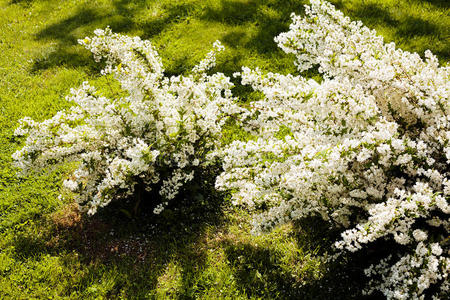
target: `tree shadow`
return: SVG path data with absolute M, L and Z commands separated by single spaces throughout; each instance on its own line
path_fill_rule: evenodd
M 150 39 L 160 34 L 173 25 L 179 23 L 189 24 L 189 19 L 194 19 L 212 24 L 211 30 L 224 25 L 229 29 L 221 38 L 225 45 L 232 50 L 226 61 L 219 61 L 216 69 L 228 75 L 240 69 L 240 63 L 249 57 L 243 57 L 243 49 L 255 53 L 260 57 L 273 62 L 285 59 L 286 55 L 279 49 L 274 41 L 274 37 L 288 30 L 292 12 L 299 14 L 303 13 L 303 5 L 309 1 L 303 0 L 251 0 L 247 1 L 231 0 L 221 0 L 218 5 L 205 6 L 200 3 L 163 3 L 162 13 L 140 20 L 134 18 L 137 12 L 147 9 L 148 1 L 137 1 L 115 0 L 109 9 L 103 11 L 84 4 L 75 14 L 47 27 L 36 34 L 36 39 L 56 42 L 53 51 L 44 57 L 37 57 L 31 71 L 35 72 L 61 65 L 75 68 L 84 67 L 93 74 L 99 69 L 90 57 L 89 53 L 77 45 L 77 39 L 92 35 L 92 31 L 97 28 L 103 28 L 108 25 L 116 32 L 123 33 L 140 32 L 141 38 Z M 444 41 L 445 30 L 426 20 L 403 13 L 400 18 L 381 5 L 370 3 L 366 4 L 362 3 L 354 6 L 348 11 L 353 19 L 360 19 L 369 27 L 379 26 L 392 28 L 397 40 L 428 38 L 435 37 Z M 180 53 L 174 66 L 168 69 L 169 74 L 183 73 L 184 69 L 181 64 L 190 53 Z M 447 60 L 450 58 L 450 50 L 441 47 L 433 51 L 439 58 Z M 407 50 L 423 52 L 428 45 L 416 45 Z M 331 1 L 339 8 L 343 8 L 342 1 Z M 434 4 L 442 4 L 446 2 L 429 0 Z M 184 48 L 179 51 L 188 51 L 190 48 Z
M 225 35 L 223 40 L 233 48 L 244 47 L 255 51 L 261 55 L 270 55 L 275 52 L 281 52 L 274 41 L 274 37 L 288 29 L 290 21 L 290 17 L 293 12 L 298 14 L 304 11 L 303 5 L 307 1 L 289 0 L 266 0 L 256 1 L 256 0 L 244 2 L 236 0 L 222 0 L 220 3 L 220 8 L 214 8 L 208 7 L 201 16 L 202 20 L 213 22 L 224 23 L 228 25 L 244 25 L 244 28 L 254 27 L 257 31 L 248 38 L 247 33 L 240 28 Z
M 126 6 L 131 2 L 124 0 L 112 1 L 112 6 L 109 10 L 103 11 L 85 5 L 79 8 L 75 14 L 49 26 L 38 32 L 34 37 L 38 40 L 43 40 L 55 42 L 54 50 L 43 57 L 37 57 L 32 67 L 32 73 L 58 66 L 65 66 L 73 68 L 85 67 L 92 74 L 98 73 L 99 68 L 91 57 L 90 53 L 84 50 L 82 46 L 78 45 L 78 40 L 87 36 L 91 36 L 96 28 L 104 28 L 108 25 L 114 32 L 121 33 L 128 33 L 133 31 L 140 30 L 145 33 L 140 38 L 148 39 L 161 33 L 166 27 L 175 22 L 180 22 L 189 14 L 190 10 L 193 6 L 189 4 L 176 4 L 171 6 L 169 12 L 161 17 L 156 17 L 141 23 L 136 23 L 133 18 L 134 14 L 145 6 L 146 1 L 133 1 L 133 9 Z
M 91 57 L 87 51 L 80 51 L 81 47 L 77 45 L 77 40 L 82 36 L 74 33 L 75 30 L 80 31 L 80 29 L 90 24 L 93 20 L 102 18 L 97 11 L 93 10 L 93 9 L 81 8 L 74 15 L 63 20 L 55 24 L 50 25 L 36 34 L 35 38 L 39 40 L 53 41 L 55 44 L 52 51 L 46 55 L 34 59 L 34 63 L 32 67 L 32 72 L 34 73 L 54 67 L 59 66 L 65 66 L 73 68 L 86 67 L 92 70 L 96 69 Z
M 62 65 L 75 68 L 85 67 L 93 73 L 98 71 L 88 53 L 84 53 L 81 46 L 77 46 L 77 40 L 86 36 L 92 35 L 94 29 L 109 26 L 114 32 L 127 33 L 138 31 L 142 32 L 141 38 L 149 39 L 161 33 L 169 26 L 183 22 L 190 16 L 208 22 L 239 26 L 253 24 L 257 29 L 256 33 L 252 35 L 251 39 L 243 43 L 242 39 L 248 34 L 244 31 L 226 34 L 224 40 L 227 45 L 235 49 L 243 47 L 255 51 L 261 55 L 270 57 L 275 53 L 281 54 L 273 39 L 276 35 L 288 29 L 291 12 L 301 12 L 303 1 L 293 0 L 286 1 L 280 0 L 272 0 L 241 2 L 228 0 L 222 1 L 220 10 L 207 7 L 201 10 L 197 9 L 200 4 L 176 3 L 164 6 L 165 10 L 161 16 L 156 16 L 141 22 L 137 22 L 132 18 L 139 10 L 145 8 L 146 1 L 133 1 L 133 7 L 128 6 L 129 1 L 121 0 L 112 2 L 112 8 L 106 11 L 102 11 L 85 5 L 70 17 L 48 26 L 36 34 L 36 39 L 56 42 L 55 50 L 44 57 L 38 57 L 32 68 L 34 72 Z M 179 67 L 175 67 L 171 72 L 178 71 Z M 234 61 L 240 61 L 240 57 L 235 57 Z
M 439 27 L 432 23 L 426 20 L 416 17 L 412 16 L 408 16 L 404 18 L 397 28 L 396 35 L 397 37 L 410 38 L 418 36 L 427 36 L 432 35 L 439 32 Z
M 36 0 L 10 0 L 9 3 L 9 5 L 20 4 L 25 6 L 29 6 Z
M 395 35 L 400 38 L 409 38 L 417 36 L 426 36 L 435 34 L 439 34 L 439 27 L 429 21 L 415 16 L 405 15 L 400 19 L 396 18 L 391 12 L 382 6 L 371 3 L 369 4 L 359 6 L 351 13 L 364 19 L 364 24 L 367 26 L 383 24 L 383 25 L 395 28 Z
M 446 0 L 413 0 L 420 3 L 426 2 L 438 7 L 441 7 L 450 8 L 450 2 Z
M 382 23 L 381 24 L 391 27 L 395 27 L 399 25 L 399 21 L 393 18 L 390 12 L 386 9 L 378 5 L 371 3 L 359 5 L 356 11 L 354 11 L 355 15 L 362 16 L 364 17 L 364 24 L 369 27 Z M 338 3 L 336 6 L 338 9 L 342 7 L 342 4 Z
M 390 10 L 383 6 L 382 3 L 378 4 L 370 3 L 366 4 L 362 3 L 350 7 L 346 10 L 342 0 L 332 1 L 336 8 L 342 10 L 354 20 L 361 20 L 365 26 L 370 28 L 383 27 L 389 29 L 393 34 L 386 39 L 387 42 L 393 41 L 397 44 L 405 43 L 400 47 L 411 52 L 417 52 L 423 56 L 424 51 L 431 47 L 430 42 L 441 41 L 448 40 L 448 29 L 443 24 L 442 26 L 429 20 L 413 15 L 407 11 Z M 444 44 L 440 45 L 434 44 L 432 51 L 440 60 L 448 61 L 450 58 L 450 48 Z M 444 0 L 429 0 L 428 2 L 437 7 L 444 7 L 449 5 L 449 2 Z

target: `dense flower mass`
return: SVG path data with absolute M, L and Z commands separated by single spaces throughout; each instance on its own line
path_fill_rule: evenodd
M 207 76 L 206 71 L 215 64 L 215 53 L 223 49 L 219 42 L 214 43 L 214 50 L 192 71 L 192 75 L 164 77 L 161 60 L 149 41 L 144 41 L 137 37 L 129 37 L 112 33 L 109 27 L 105 30 L 96 30 L 94 38 L 85 38 L 79 42 L 92 52 L 96 61 L 106 59 L 106 67 L 101 71 L 104 76 L 114 76 L 121 86 L 121 92 L 110 98 L 106 97 L 86 82 L 79 88 L 72 90 L 68 100 L 75 104 L 68 110 L 59 112 L 52 118 L 39 123 L 29 118 L 24 118 L 15 133 L 26 136 L 25 146 L 14 154 L 15 163 L 25 172 L 38 169 L 63 161 L 79 161 L 78 167 L 64 183 L 65 187 L 76 193 L 76 199 L 81 208 L 93 214 L 114 199 L 131 195 L 139 184 L 150 190 L 158 186 L 162 199 L 153 212 L 159 213 L 169 201 L 174 198 L 184 183 L 192 180 L 195 170 L 206 166 L 212 161 L 206 156 L 219 145 L 223 125 L 226 121 L 228 113 L 237 109 L 229 89 L 233 86 L 228 77 L 219 73 Z
M 112 33 L 110 29 L 96 30 L 94 38 L 85 38 L 79 42 L 93 53 L 96 61 L 106 60 L 102 75 L 117 80 L 121 88 L 106 95 L 87 83 L 72 91 L 68 99 L 74 106 L 40 123 L 24 117 L 15 133 L 26 138 L 25 145 L 13 155 L 16 164 L 25 173 L 64 161 L 76 162 L 76 168 L 63 185 L 75 194 L 79 207 L 91 214 L 114 200 L 130 196 L 138 186 L 158 191 L 162 198 L 153 211 L 158 214 L 177 195 L 184 184 L 192 180 L 195 173 L 211 164 L 217 158 L 222 159 L 223 170 L 216 182 L 217 189 L 231 191 L 234 205 L 245 205 L 261 213 L 255 217 L 253 231 L 257 233 L 269 230 L 278 225 L 311 216 L 319 216 L 342 230 L 342 238 L 334 244 L 341 252 L 368 249 L 380 240 L 394 244 L 391 254 L 365 270 L 371 280 L 366 292 L 380 291 L 389 299 L 446 299 L 449 293 L 450 171 L 450 67 L 442 67 L 430 51 L 425 51 L 425 58 L 396 48 L 393 43 L 387 44 L 372 30 L 346 17 L 329 3 L 319 0 L 311 0 L 304 17 L 294 15 L 289 31 L 274 39 L 285 52 L 295 54 L 300 72 L 317 67 L 323 78 L 320 82 L 300 76 L 273 74 L 245 68 L 237 76 L 261 95 L 260 99 L 239 107 L 231 94 L 231 79 L 220 73 L 209 75 L 205 72 L 215 65 L 215 53 L 223 49 L 219 42 L 189 75 L 165 77 L 159 56 L 148 41 Z M 248 140 L 222 145 L 223 126 L 231 115 L 249 135 Z
M 439 67 L 437 58 L 427 50 L 424 61 L 418 54 L 397 49 L 393 43 L 384 44 L 383 39 L 359 22 L 353 22 L 327 2 L 312 0 L 304 18 L 294 15 L 289 31 L 278 36 L 276 40 L 284 52 L 296 54 L 299 72 L 317 66 L 324 79 L 320 83 L 300 76 L 268 74 L 246 68 L 239 74 L 243 84 L 247 84 L 264 96 L 249 104 L 250 118 L 244 120 L 245 128 L 254 138 L 249 141 L 236 141 L 221 151 L 224 171 L 217 180 L 217 188 L 232 191 L 234 202 L 265 210 L 255 218 L 254 232 L 268 231 L 276 225 L 314 215 L 319 216 L 344 229 L 341 240 L 335 244 L 341 250 L 356 251 L 381 239 L 399 244 L 395 253 L 365 271 L 372 279 L 367 292 L 380 291 L 389 299 L 422 299 L 427 295 L 444 299 L 449 292 L 448 276 L 450 264 L 448 252 L 450 181 L 450 67 Z

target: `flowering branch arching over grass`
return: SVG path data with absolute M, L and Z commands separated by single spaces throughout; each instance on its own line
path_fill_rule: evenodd
M 327 2 L 312 0 L 305 17 L 293 15 L 290 30 L 275 39 L 285 52 L 296 54 L 299 72 L 317 66 L 323 77 L 321 83 L 298 76 L 274 74 L 246 68 L 236 75 L 262 95 L 261 99 L 251 102 L 245 109 L 238 106 L 230 91 L 233 85 L 228 77 L 220 73 L 209 75 L 205 72 L 215 64 L 215 53 L 224 49 L 218 41 L 190 75 L 166 77 L 159 57 L 149 41 L 112 33 L 110 29 L 94 31 L 96 36 L 79 41 L 94 54 L 95 61 L 106 60 L 106 66 L 101 73 L 108 78 L 111 74 L 121 84 L 121 92 L 107 97 L 86 82 L 66 99 L 74 103 L 70 109 L 59 112 L 52 118 L 39 123 L 27 117 L 21 120 L 15 135 L 27 136 L 25 145 L 13 155 L 16 164 L 25 173 L 65 161 L 78 162 L 77 168 L 63 184 L 74 193 L 80 208 L 92 214 L 113 200 L 131 195 L 139 184 L 148 190 L 157 189 L 162 198 L 153 211 L 158 214 L 177 195 L 184 184 L 192 180 L 195 172 L 209 165 L 218 157 L 222 158 L 224 171 L 216 180 L 217 189 L 231 191 L 234 203 L 246 205 L 262 212 L 254 220 L 254 232 L 268 231 L 277 225 L 313 215 L 320 216 L 342 230 L 342 238 L 334 245 L 343 251 L 356 251 L 373 246 L 373 242 L 383 239 L 399 245 L 392 254 L 365 270 L 372 279 L 366 292 L 381 291 L 388 299 L 422 299 L 428 294 L 436 299 L 449 294 L 448 276 L 450 264 L 448 253 L 450 180 L 450 67 L 440 67 L 436 57 L 426 50 L 424 60 L 417 54 L 397 49 L 393 43 L 384 44 L 383 39 L 359 22 L 353 22 Z M 237 140 L 227 145 L 222 144 L 223 125 L 232 115 L 251 138 L 245 141 Z
M 285 52 L 296 54 L 299 72 L 317 65 L 324 78 L 321 83 L 290 75 L 268 74 L 246 68 L 239 74 L 243 84 L 247 84 L 264 96 L 251 104 L 243 127 L 256 138 L 246 142 L 236 141 L 221 150 L 224 172 L 217 178 L 217 189 L 232 191 L 234 203 L 265 209 L 255 219 L 253 231 L 258 232 L 269 230 L 277 225 L 313 215 L 318 215 L 344 229 L 341 240 L 335 244 L 340 249 L 354 251 L 370 246 L 378 239 L 390 240 L 403 246 L 393 256 L 368 269 L 366 273 L 374 276 L 368 291 L 380 290 L 388 299 L 422 299 L 428 292 L 438 299 L 449 293 L 448 275 L 450 264 L 448 253 L 449 215 L 450 181 L 450 67 L 440 67 L 437 58 L 426 50 L 424 60 L 417 54 L 397 49 L 393 43 L 384 44 L 383 39 L 359 22 L 353 22 L 327 2 L 312 0 L 304 17 L 293 15 L 290 30 L 274 39 Z
M 160 58 L 149 41 L 113 33 L 108 29 L 96 30 L 94 37 L 78 41 L 92 52 L 96 61 L 106 59 L 106 66 L 101 73 L 105 76 L 113 75 L 126 93 L 110 98 L 104 96 L 85 81 L 79 89 L 73 89 L 67 99 L 75 104 L 69 110 L 59 112 L 52 118 L 39 123 L 24 117 L 15 133 L 26 136 L 25 146 L 13 155 L 16 163 L 25 173 L 30 170 L 37 170 L 52 164 L 64 161 L 78 161 L 78 167 L 64 183 L 65 187 L 76 193 L 76 199 L 81 208 L 92 214 L 115 199 L 132 195 L 137 184 L 142 184 L 148 191 L 158 186 L 162 201 L 155 209 L 154 213 L 160 213 L 169 200 L 175 197 L 184 183 L 192 180 L 196 170 L 206 167 L 211 161 L 208 154 L 220 145 L 222 128 L 229 115 L 239 110 L 235 104 L 230 90 L 233 85 L 228 77 L 220 73 L 207 76 L 206 71 L 215 65 L 215 53 L 224 49 L 218 41 L 214 45 L 214 50 L 193 70 L 192 75 L 165 77 Z

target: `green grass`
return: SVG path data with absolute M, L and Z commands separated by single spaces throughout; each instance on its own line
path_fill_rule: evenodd
M 101 86 L 103 81 L 97 78 L 99 69 L 86 50 L 76 44 L 77 39 L 91 34 L 94 29 L 109 26 L 115 31 L 151 39 L 163 59 L 167 74 L 180 74 L 192 68 L 209 50 L 217 38 L 228 48 L 218 59 L 217 70 L 230 75 L 244 66 L 285 73 L 295 73 L 292 56 L 283 54 L 273 41 L 274 36 L 288 29 L 291 12 L 301 13 L 303 1 L 297 0 L 160 0 L 148 1 L 72 0 L 62 1 L 40 0 L 0 0 L 0 299 L 58 298 L 79 299 L 125 298 L 130 299 L 204 298 L 305 299 L 361 299 L 358 293 L 362 284 L 360 258 L 356 257 L 344 266 L 328 264 L 324 259 L 334 234 L 324 235 L 325 225 L 313 219 L 308 223 L 282 227 L 267 235 L 256 237 L 249 235 L 251 217 L 247 212 L 231 209 L 226 197 L 213 192 L 212 183 L 206 179 L 186 192 L 182 198 L 160 216 L 152 216 L 143 206 L 135 216 L 128 217 L 127 204 L 113 205 L 92 218 L 80 217 L 70 203 L 61 203 L 57 198 L 62 180 L 71 167 L 65 167 L 20 179 L 11 165 L 11 155 L 21 144 L 12 135 L 19 119 L 27 115 L 42 121 L 68 105 L 64 99 L 71 88 L 88 79 Z M 446 0 L 372 0 L 354 1 L 331 1 L 354 19 L 359 19 L 405 50 L 422 52 L 430 48 L 444 63 L 450 59 L 450 6 Z M 245 97 L 249 91 L 238 86 L 235 94 Z

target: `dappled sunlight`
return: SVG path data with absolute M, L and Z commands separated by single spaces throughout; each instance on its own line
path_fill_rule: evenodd
M 298 120 L 304 125 L 313 119 L 317 121 L 312 131 L 329 124 L 314 118 L 340 120 L 335 133 L 349 135 L 362 117 L 371 113 L 371 105 L 354 114 L 337 104 L 321 116 L 320 110 L 311 108 L 312 119 L 293 114 L 290 120 L 276 119 L 276 113 L 285 113 L 315 100 L 317 89 L 337 74 L 324 79 L 317 66 L 302 72 L 292 63 L 297 59 L 305 60 L 297 46 L 288 55 L 276 44 L 275 37 L 290 30 L 291 12 L 304 17 L 306 0 L 18 0 L 0 0 L 0 298 L 147 299 L 382 299 L 382 294 L 362 295 L 362 290 L 369 282 L 363 271 L 392 253 L 406 253 L 411 246 L 395 242 L 406 239 L 405 235 L 384 239 L 371 232 L 369 245 L 361 232 L 383 223 L 364 207 L 355 208 L 349 219 L 339 218 L 351 212 L 344 209 L 332 214 L 330 197 L 318 197 L 320 191 L 338 183 L 349 184 L 343 177 L 330 178 L 330 174 L 339 168 L 325 169 L 321 174 L 318 165 L 306 183 L 321 175 L 327 183 L 299 189 L 292 178 L 301 178 L 302 170 L 287 166 L 286 144 Z M 450 3 L 445 0 L 331 0 L 344 14 L 376 31 L 387 42 L 395 42 L 397 47 L 424 56 L 424 51 L 430 49 L 444 66 L 449 60 Z M 208 105 L 215 99 L 226 99 L 255 114 L 242 119 L 235 109 L 214 136 L 201 118 L 211 120 L 215 109 L 192 116 L 192 123 L 181 134 L 206 128 L 197 136 L 229 147 L 207 157 L 202 143 L 194 144 L 181 155 L 180 141 L 173 132 L 167 131 L 168 145 L 155 156 L 155 181 L 174 175 L 174 165 L 156 158 L 174 152 L 174 160 L 194 167 L 172 200 L 168 201 L 160 196 L 161 183 L 153 184 L 153 191 L 146 191 L 140 168 L 131 174 L 124 164 L 149 159 L 147 150 L 155 146 L 152 117 L 168 111 L 167 121 L 158 125 L 177 128 L 186 123 L 187 102 L 199 105 L 200 98 Z M 111 83 L 113 75 L 99 76 L 106 62 L 95 63 L 92 54 L 77 42 L 108 26 L 115 33 L 150 41 L 159 54 L 164 70 L 154 82 L 149 83 L 148 74 L 119 62 L 113 65 L 129 92 L 122 91 L 119 83 Z M 116 164 L 117 172 L 110 179 L 116 190 L 103 189 L 108 201 L 93 204 L 97 210 L 93 216 L 80 211 L 75 199 L 91 179 L 87 175 L 77 182 L 73 172 L 78 165 L 64 162 L 55 153 L 77 148 L 84 158 L 96 148 L 109 164 L 123 154 L 124 165 Z M 142 132 L 135 131 L 136 141 L 149 137 L 145 144 L 129 140 L 129 151 L 123 151 L 124 143 L 112 138 L 118 119 L 92 119 L 92 145 L 87 142 L 86 128 L 75 120 L 76 112 L 58 126 L 45 121 L 74 104 L 66 100 L 71 88 L 79 88 L 87 80 L 99 89 L 94 92 L 84 85 L 77 93 L 80 103 L 89 98 L 88 110 L 96 105 L 107 114 L 133 119 L 120 134 L 128 138 L 139 120 L 143 120 Z M 356 224 L 371 217 L 374 221 L 347 235 L 345 247 L 361 247 L 357 252 L 336 252 L 335 242 L 342 240 L 345 229 L 322 217 L 300 218 L 299 209 L 277 210 L 282 198 L 303 200 L 307 209 L 316 197 L 321 216 L 331 214 L 344 224 Z M 36 158 L 35 148 L 51 142 L 56 146 L 47 153 L 48 162 L 63 164 L 20 177 L 12 155 L 22 148 L 30 162 Z M 323 108 L 348 98 L 339 96 L 339 91 L 358 101 L 370 99 L 362 92 L 369 84 L 340 90 L 330 84 L 330 101 L 314 106 Z M 243 179 L 229 189 L 224 188 L 227 175 L 217 185 L 216 176 L 224 171 L 224 156 L 229 166 L 237 166 L 235 173 L 258 179 L 246 186 Z M 425 187 L 417 186 L 420 196 L 414 195 L 417 213 L 429 208 L 427 201 L 444 208 L 441 192 L 432 193 Z M 131 109 L 127 97 L 140 103 L 155 103 L 155 90 L 160 90 L 159 107 L 142 118 L 135 117 L 141 110 Z M 424 216 L 417 224 L 409 238 L 422 246 L 431 228 Z M 34 128 L 28 144 L 15 134 L 30 128 L 17 129 L 24 116 L 43 123 L 42 128 L 27 119 Z M 217 39 L 226 49 L 192 71 L 212 48 Z M 340 155 L 330 156 L 331 147 L 323 147 L 314 158 L 330 164 Z M 262 137 L 279 140 L 279 145 L 266 143 L 258 170 L 257 147 L 265 141 Z M 370 161 L 363 152 L 350 166 L 362 169 Z M 406 120 L 398 118 L 401 129 L 395 139 L 421 122 L 406 126 Z M 426 254 L 434 260 L 443 250 L 434 243 Z M 179 75 L 192 78 L 200 84 L 177 85 Z M 287 180 L 280 186 L 267 173 L 272 166 L 275 173 Z M 125 60 L 142 50 L 141 44 L 131 50 L 124 45 Z M 257 138 L 255 119 L 263 120 L 264 136 Z M 198 170 L 192 151 L 209 161 Z M 80 128 L 78 141 L 71 144 L 69 128 Z M 209 93 L 218 80 L 219 75 L 227 89 Z M 98 168 L 98 184 L 107 177 L 107 165 Z M 404 169 L 389 168 L 388 176 L 401 176 Z M 115 105 L 98 105 L 101 93 Z M 362 197 L 373 180 L 367 180 L 360 193 L 351 194 Z M 84 40 L 84 44 L 98 55 L 100 42 L 93 46 Z M 432 157 L 444 168 L 442 151 Z M 361 172 L 355 181 L 375 176 L 369 172 Z M 292 153 L 296 165 L 301 151 L 293 146 Z M 411 146 L 401 158 L 405 160 L 416 150 Z M 420 180 L 439 175 L 424 172 Z M 98 192 L 101 186 L 92 182 L 92 193 Z M 114 62 L 118 44 L 111 45 Z M 124 175 L 123 185 L 116 180 L 121 171 Z M 176 107 L 169 99 L 182 99 Z M 412 161 L 424 165 L 425 157 Z M 372 148 L 363 143 L 354 149 Z M 308 197 L 292 197 L 309 191 Z M 381 209 L 382 200 L 371 203 Z M 423 254 L 426 247 L 412 250 Z M 163 207 L 158 215 L 153 212 L 159 206 Z M 193 99 L 192 90 L 202 96 Z M 26 160 L 15 154 L 16 162 Z M 284 39 L 285 50 L 292 46 Z M 242 72 L 241 77 L 233 77 L 234 72 Z M 133 80 L 126 77 L 136 70 Z M 307 141 L 306 135 L 294 142 Z M 271 105 L 258 105 L 268 99 Z M 269 211 L 271 219 L 260 214 Z M 402 221 L 400 217 L 385 226 Z M 205 75 L 197 70 L 205 66 Z M 346 80 L 337 80 L 341 88 Z M 391 80 L 401 80 L 399 73 Z M 125 193 L 133 181 L 136 185 Z

